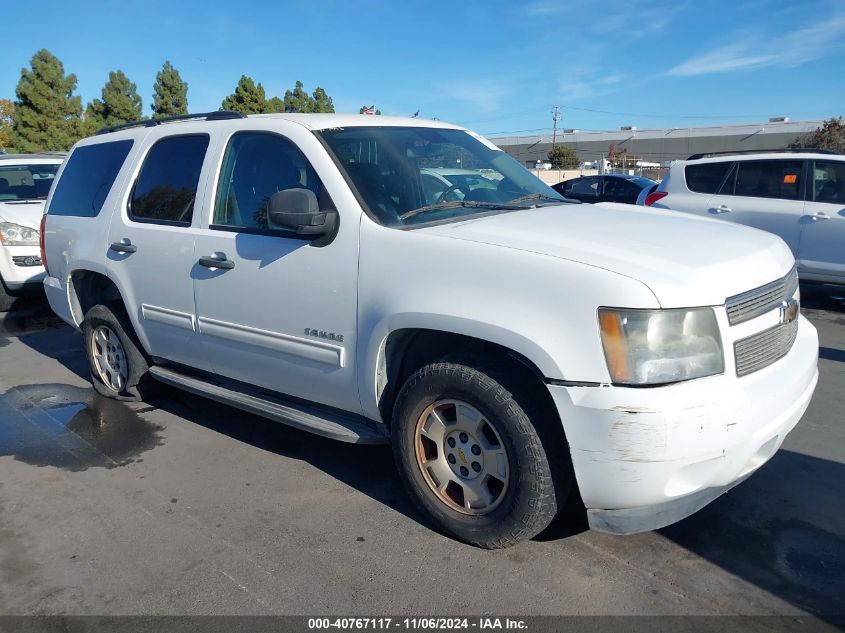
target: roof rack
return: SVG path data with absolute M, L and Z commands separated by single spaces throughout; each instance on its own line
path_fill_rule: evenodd
M 812 153 L 838 155 L 840 154 L 834 151 L 815 148 L 780 148 L 776 149 L 737 150 L 730 151 L 699 153 L 690 156 L 685 160 L 696 160 L 709 157 L 728 155 L 756 154 L 765 153 Z
M 98 135 L 136 127 L 153 127 L 161 124 L 166 123 L 199 119 L 204 119 L 209 121 L 246 118 L 246 114 L 239 112 L 228 110 L 218 110 L 213 112 L 179 115 L 136 121 L 100 129 L 95 133 Z

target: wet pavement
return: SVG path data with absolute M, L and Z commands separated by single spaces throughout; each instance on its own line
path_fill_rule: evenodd
M 431 529 L 408 502 L 399 486 L 388 447 L 359 447 L 315 437 L 185 393 L 167 390 L 150 402 L 126 404 L 101 398 L 89 387 L 80 337 L 36 304 L 8 313 L 0 324 L 0 614 L 260 614 L 285 613 L 414 614 L 815 614 L 829 620 L 845 611 L 845 379 L 845 300 L 828 291 L 804 294 L 804 313 L 818 326 L 821 342 L 820 383 L 807 414 L 776 456 L 747 481 L 689 519 L 658 532 L 627 537 L 603 535 L 560 521 L 537 539 L 508 550 L 487 552 L 457 543 Z

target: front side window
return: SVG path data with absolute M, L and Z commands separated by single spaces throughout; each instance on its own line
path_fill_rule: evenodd
M 801 177 L 803 162 L 799 160 L 770 160 L 766 161 L 739 161 L 733 195 L 740 196 L 787 199 L 799 199 L 801 192 Z
M 77 147 L 70 156 L 53 195 L 47 212 L 51 215 L 86 217 L 94 217 L 98 215 L 133 144 L 132 140 L 99 143 Z
M 142 167 L 131 196 L 129 211 L 132 220 L 166 224 L 190 225 L 198 188 L 199 178 L 209 141 L 209 135 L 170 136 L 156 142 L 150 150 Z
M 814 197 L 813 199 L 817 202 L 845 205 L 845 162 L 841 161 L 815 161 L 813 187 Z
M 215 200 L 212 228 L 232 227 L 260 232 L 270 231 L 267 209 L 270 197 L 275 193 L 289 189 L 302 188 L 311 190 L 317 197 L 322 209 L 329 204 L 321 183 L 312 167 L 293 143 L 277 134 L 254 132 L 245 132 L 233 135 L 226 148 Z M 280 230 L 273 227 L 273 232 Z
M 6 202 L 13 201 L 22 201 L 45 200 L 60 165 L 56 163 L 52 164 L 28 164 L 6 165 L 0 164 L 0 201 Z
M 338 165 L 372 217 L 385 226 L 408 227 L 430 222 L 459 220 L 481 213 L 513 211 L 550 203 L 568 202 L 508 155 L 491 144 L 464 130 L 417 127 L 350 127 L 324 130 L 317 133 L 331 151 Z

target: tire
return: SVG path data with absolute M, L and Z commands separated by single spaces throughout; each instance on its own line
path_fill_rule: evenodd
M 135 334 L 125 310 L 121 304 L 114 303 L 107 305 L 96 305 L 89 309 L 84 318 L 82 326 L 85 351 L 91 373 L 92 386 L 100 394 L 109 398 L 125 401 L 141 401 L 144 395 L 150 395 L 153 380 L 148 372 L 150 365 Z M 111 360 L 106 359 L 110 369 L 119 368 L 122 380 L 111 380 L 115 372 L 101 371 L 103 359 L 96 356 L 98 351 L 108 356 Z M 107 334 L 105 340 L 99 337 L 103 334 Z
M 398 394 L 391 429 L 393 451 L 403 484 L 417 505 L 442 531 L 462 541 L 487 549 L 505 548 L 536 535 L 550 524 L 566 501 L 573 479 L 568 454 L 562 432 L 553 433 L 553 418 L 535 403 L 541 400 L 490 362 L 471 358 L 428 364 L 410 376 Z

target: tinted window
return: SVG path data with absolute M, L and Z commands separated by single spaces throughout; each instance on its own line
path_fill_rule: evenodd
M 605 177 L 605 195 L 616 197 L 631 197 L 636 198 L 639 194 L 641 187 L 631 182 L 624 179 Z
M 209 139 L 208 135 L 190 135 L 165 138 L 157 142 L 148 153 L 137 180 L 132 196 L 129 209 L 132 219 L 146 221 L 187 225 L 191 222 L 201 169 Z
M 821 202 L 845 205 L 845 162 L 825 161 L 815 161 L 813 189 L 815 202 Z
M 213 224 L 219 226 L 226 226 L 260 230 L 276 229 L 268 225 L 267 205 L 270 197 L 277 192 L 294 188 L 306 188 L 314 192 L 321 204 L 322 186 L 313 169 L 293 143 L 279 136 L 267 133 L 241 133 L 233 136 L 226 149 L 215 202 Z
M 800 195 L 801 175 L 803 163 L 799 160 L 773 160 L 769 161 L 739 161 L 735 186 L 734 195 L 742 196 L 790 199 L 798 199 Z
M 54 215 L 93 217 L 99 214 L 120 169 L 133 144 L 132 139 L 77 147 L 72 153 L 57 184 L 47 213 Z
M 717 162 L 700 164 L 691 164 L 685 166 L 685 175 L 687 186 L 693 192 L 712 194 L 716 192 L 732 164 L 730 161 Z
M 567 187 L 566 192 L 576 195 L 590 195 L 597 196 L 599 191 L 599 178 L 586 178 L 574 181 L 571 187 Z

